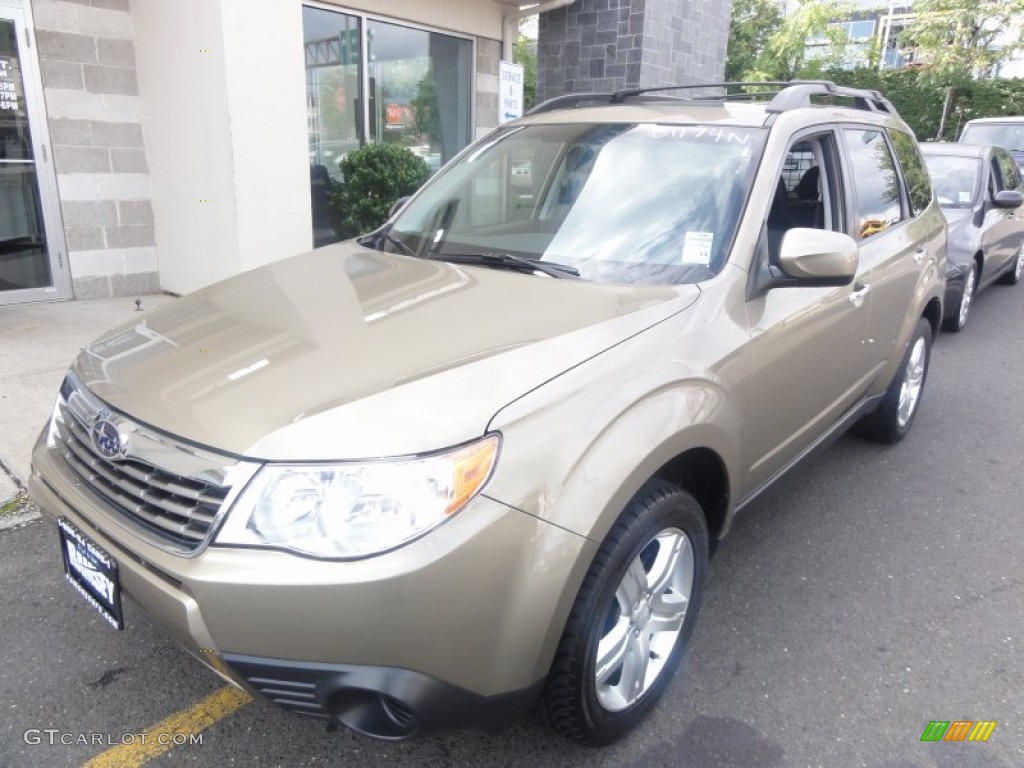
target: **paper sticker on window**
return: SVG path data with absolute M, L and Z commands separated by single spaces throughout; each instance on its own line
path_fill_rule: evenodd
M 958 203 L 971 203 L 971 193 L 969 192 L 960 191 L 958 194 Z
M 692 265 L 709 266 L 711 259 L 713 240 L 713 232 L 686 232 L 681 260 L 683 265 Z

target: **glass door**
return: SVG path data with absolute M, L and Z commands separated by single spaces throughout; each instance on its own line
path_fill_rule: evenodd
M 303 14 L 310 172 L 314 245 L 318 247 L 338 239 L 334 232 L 330 206 L 331 190 L 342 178 L 339 162 L 350 152 L 360 147 L 363 141 L 361 58 L 362 38 L 361 20 L 358 16 L 303 6 Z
M 71 298 L 70 281 L 64 253 L 64 235 L 60 220 L 55 177 L 46 149 L 47 135 L 39 82 L 22 11 L 0 6 L 0 305 L 18 302 Z

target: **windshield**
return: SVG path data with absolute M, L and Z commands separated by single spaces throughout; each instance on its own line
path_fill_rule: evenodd
M 947 155 L 925 155 L 924 156 L 940 206 L 948 208 L 967 208 L 972 206 L 976 197 L 981 166 L 979 158 Z
M 1020 123 L 980 124 L 970 125 L 966 127 L 960 139 L 961 143 L 976 145 L 994 145 L 1015 151 L 1024 151 L 1024 120 Z
M 579 124 L 520 126 L 504 130 L 464 154 L 427 185 L 396 219 L 389 234 L 416 255 L 442 257 L 446 254 L 501 253 L 574 267 L 585 280 L 613 283 L 686 283 L 709 279 L 725 264 L 766 135 L 762 129 L 641 124 Z

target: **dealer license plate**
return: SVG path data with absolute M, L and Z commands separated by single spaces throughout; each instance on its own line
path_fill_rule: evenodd
M 58 518 L 58 525 L 66 579 L 114 628 L 122 631 L 124 624 L 117 562 L 65 518 Z

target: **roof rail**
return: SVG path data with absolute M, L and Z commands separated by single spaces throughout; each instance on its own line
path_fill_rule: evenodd
M 729 82 L 647 87 L 621 90 L 615 92 L 583 93 L 568 94 L 548 100 L 536 106 L 527 113 L 531 115 L 561 109 L 577 108 L 585 105 L 622 104 L 628 100 L 643 96 L 650 100 L 678 101 L 682 99 L 694 101 L 716 101 L 767 98 L 771 98 L 765 109 L 770 113 L 781 113 L 792 109 L 813 106 L 812 97 L 825 96 L 848 98 L 852 100 L 855 109 L 898 115 L 893 105 L 876 90 L 857 89 L 838 85 L 831 81 L 823 80 L 794 80 L 789 81 Z M 723 89 L 720 95 L 683 97 L 658 95 L 668 91 L 703 90 L 707 89 Z M 778 90 L 734 92 L 730 94 L 729 89 L 746 88 L 750 87 L 764 88 L 773 87 Z
M 788 87 L 779 91 L 767 106 L 766 111 L 773 113 L 781 113 L 789 110 L 813 105 L 812 96 L 834 96 L 852 99 L 854 108 L 868 111 L 882 112 L 896 116 L 899 116 L 893 105 L 876 90 L 857 89 L 838 85 L 830 81 L 796 81 L 789 82 Z
M 600 92 L 596 93 L 575 93 L 559 96 L 545 101 L 529 110 L 526 114 L 531 115 L 562 109 L 570 109 L 593 105 L 619 104 L 623 100 L 619 98 L 619 92 Z M 677 102 L 681 99 L 665 96 L 652 96 L 651 100 Z

